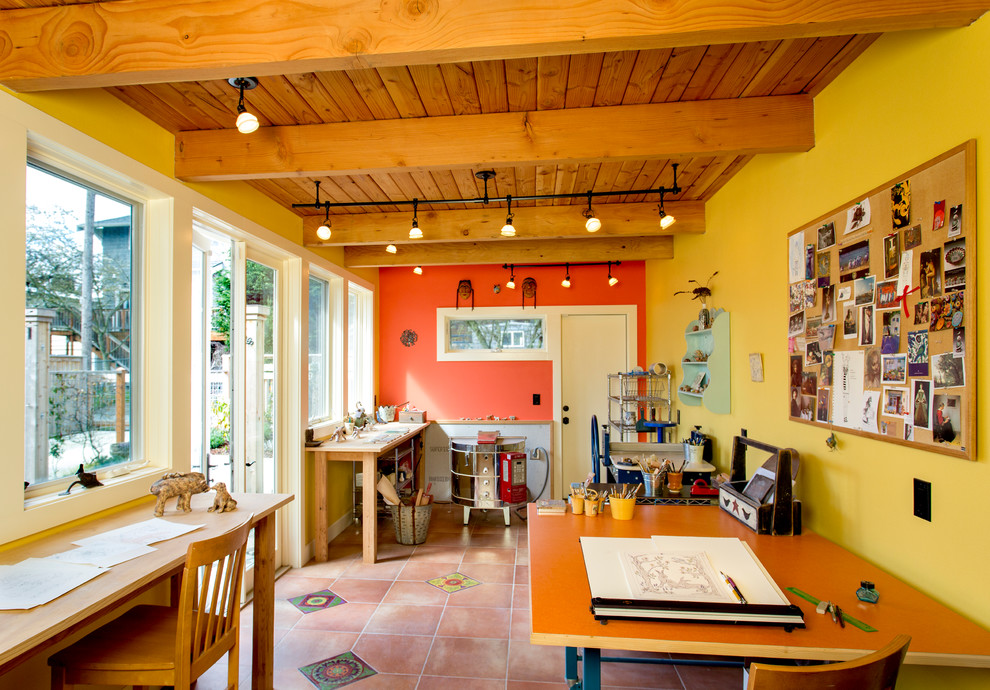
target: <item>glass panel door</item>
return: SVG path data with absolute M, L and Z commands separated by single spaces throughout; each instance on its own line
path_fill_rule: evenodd
M 248 258 L 245 263 L 245 450 L 244 454 L 245 472 L 245 492 L 275 493 L 277 484 L 277 394 L 278 388 L 276 347 L 278 339 L 277 284 L 278 272 L 275 268 Z

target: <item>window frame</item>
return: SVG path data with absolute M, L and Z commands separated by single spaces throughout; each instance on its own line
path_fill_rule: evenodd
M 543 361 L 551 359 L 548 315 L 546 311 L 527 310 L 523 308 L 479 307 L 472 310 L 449 308 L 437 308 L 437 361 Z M 499 349 L 478 349 L 464 350 L 452 349 L 450 345 L 450 326 L 452 322 L 470 320 L 538 320 L 542 321 L 543 338 L 542 347 L 536 348 L 503 350 Z
M 346 295 L 347 315 L 346 331 L 347 355 L 346 363 L 347 379 L 345 390 L 346 411 L 353 411 L 357 403 L 361 402 L 367 412 L 373 412 L 375 387 L 374 382 L 374 361 L 376 344 L 374 330 L 374 291 L 352 282 L 348 282 Z M 351 312 L 351 296 L 355 296 L 355 327 L 356 331 L 355 344 L 351 342 L 350 326 Z M 355 362 L 352 375 L 351 361 Z

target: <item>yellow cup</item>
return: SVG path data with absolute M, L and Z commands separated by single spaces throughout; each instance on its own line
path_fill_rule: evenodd
M 609 498 L 610 509 L 612 517 L 619 520 L 632 520 L 636 500 L 635 497 L 625 498 L 620 498 L 613 496 Z
M 599 504 L 597 501 L 585 499 L 584 502 L 584 514 L 587 516 L 597 516 L 599 508 Z
M 577 495 L 571 495 L 571 506 L 573 514 L 580 514 L 584 512 L 584 497 Z

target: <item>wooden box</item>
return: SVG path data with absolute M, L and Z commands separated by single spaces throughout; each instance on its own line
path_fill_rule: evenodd
M 797 450 L 781 448 L 749 439 L 743 435 L 734 438 L 730 481 L 719 485 L 719 508 L 760 534 L 788 535 L 801 533 L 801 502 L 793 498 L 793 482 L 800 464 Z M 745 460 L 747 447 L 753 447 L 772 454 L 749 480 L 745 479 L 746 464 Z
M 419 410 L 407 410 L 397 412 L 398 418 L 397 422 L 406 423 L 424 423 L 426 414 L 425 411 Z

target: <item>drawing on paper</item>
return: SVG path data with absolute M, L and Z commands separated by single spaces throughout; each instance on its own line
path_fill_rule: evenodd
M 634 597 L 656 599 L 669 599 L 681 601 L 732 602 L 725 585 L 714 570 L 706 553 L 697 551 L 669 552 L 625 553 L 621 555 L 627 576 L 627 580 Z

